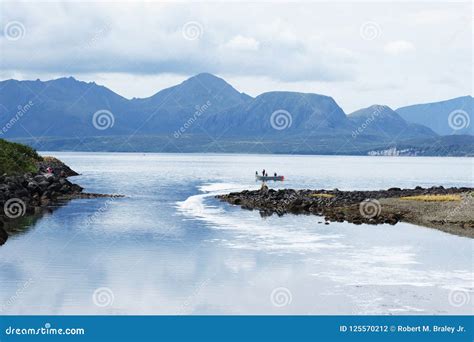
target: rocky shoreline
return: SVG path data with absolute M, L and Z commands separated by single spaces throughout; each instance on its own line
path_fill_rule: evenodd
M 38 173 L 43 174 L 47 172 L 48 167 L 52 168 L 54 175 L 61 175 L 64 177 L 70 177 L 79 175 L 80 174 L 73 170 L 67 165 L 55 157 L 45 156 L 42 160 L 36 163 L 36 167 L 38 168 Z
M 15 175 L 0 175 L 0 246 L 8 240 L 8 234 L 5 227 L 12 222 L 25 216 L 33 215 L 37 214 L 46 208 L 57 203 L 64 202 L 72 199 L 81 198 L 116 197 L 123 197 L 120 195 L 111 195 L 84 193 L 82 187 L 69 181 L 67 178 L 78 174 L 56 158 L 46 157 L 38 165 L 38 172 Z M 47 167 L 52 168 L 53 173 L 44 173 Z
M 332 222 L 347 222 L 355 224 L 388 224 L 393 225 L 401 221 L 438 229 L 458 235 L 474 238 L 474 198 L 472 194 L 474 189 L 465 187 L 457 188 L 432 187 L 428 188 L 417 187 L 412 189 L 391 188 L 387 190 L 371 191 L 361 191 L 317 190 L 269 189 L 265 184 L 260 190 L 251 191 L 247 190 L 216 196 L 219 200 L 251 210 L 258 210 L 262 216 L 293 214 L 312 214 L 324 217 L 325 224 Z M 422 195 L 459 195 L 459 200 L 453 201 L 420 201 L 406 200 L 406 197 Z

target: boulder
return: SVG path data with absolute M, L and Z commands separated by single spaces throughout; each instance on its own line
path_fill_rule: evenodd
M 44 191 L 46 189 L 50 186 L 49 182 L 44 179 L 44 180 L 38 183 L 39 187 Z
M 28 183 L 27 188 L 30 190 L 38 190 L 36 189 L 40 186 L 39 185 L 36 181 L 31 181 L 29 182 Z
M 45 181 L 46 179 L 47 178 L 43 175 L 38 175 L 34 176 L 34 178 L 35 182 L 39 183 Z
M 6 231 L 0 226 L 0 245 L 2 245 L 7 241 L 8 237 L 8 235 Z

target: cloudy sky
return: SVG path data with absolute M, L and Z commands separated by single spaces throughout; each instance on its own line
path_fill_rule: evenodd
M 283 2 L 275 1 L 238 3 L 234 2 L 142 2 L 138 3 L 116 2 L 2 2 L 0 6 L 0 79 L 50 79 L 65 76 L 73 76 L 81 80 L 97 82 L 128 98 L 150 96 L 162 88 L 176 84 L 197 73 L 210 72 L 222 77 L 239 90 L 254 96 L 266 91 L 287 90 L 318 93 L 332 96 L 347 113 L 377 103 L 396 107 L 416 103 L 437 101 L 472 93 L 472 4 L 455 2 L 375 2 Z

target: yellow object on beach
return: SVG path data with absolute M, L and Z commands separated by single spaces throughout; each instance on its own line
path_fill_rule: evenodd
M 405 200 L 426 201 L 459 201 L 462 199 L 460 195 L 454 194 L 449 194 L 447 195 L 420 195 L 410 196 L 400 197 L 400 199 Z
M 332 194 L 321 193 L 317 193 L 315 194 L 311 194 L 310 197 L 315 197 L 328 198 L 332 198 L 336 196 Z

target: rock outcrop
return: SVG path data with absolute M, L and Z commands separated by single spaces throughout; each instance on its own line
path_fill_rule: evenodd
M 312 214 L 323 216 L 327 222 L 348 222 L 356 224 L 380 224 L 385 223 L 393 225 L 409 216 L 410 209 L 405 207 L 387 206 L 383 207 L 379 200 L 409 196 L 422 195 L 431 195 L 458 194 L 472 192 L 473 188 L 445 188 L 441 186 L 428 188 L 417 187 L 412 189 L 391 188 L 387 190 L 371 191 L 341 191 L 337 189 L 331 190 L 301 190 L 285 189 L 277 190 L 265 188 L 253 191 L 234 192 L 229 194 L 215 196 L 221 200 L 251 210 L 259 210 L 262 216 L 268 216 L 273 214 L 282 215 L 289 213 L 298 214 Z
M 4 244 L 8 239 L 9 231 L 8 227 L 23 217 L 36 215 L 40 212 L 45 211 L 53 205 L 61 203 L 71 199 L 78 198 L 119 197 L 124 197 L 120 195 L 109 195 L 84 193 L 82 187 L 69 181 L 66 177 L 78 175 L 78 173 L 56 158 L 50 157 L 44 157 L 42 161 L 37 162 L 38 171 L 34 173 L 16 174 L 6 174 L 0 175 L 0 245 Z M 47 173 L 46 168 L 51 168 L 53 173 Z
M 73 170 L 72 169 L 60 160 L 54 157 L 46 156 L 47 157 L 43 157 L 43 160 L 38 162 L 37 164 L 38 170 L 40 173 L 46 173 L 49 166 L 53 171 L 53 174 L 57 175 L 61 175 L 64 177 L 68 177 L 80 175 L 75 171 Z
M 0 176 L 0 218 L 7 219 L 14 219 L 24 215 L 33 211 L 35 207 L 42 207 L 47 206 L 53 202 L 62 199 L 72 198 L 82 193 L 83 189 L 79 185 L 71 183 L 67 178 L 51 174 L 29 174 L 22 175 L 4 175 Z

